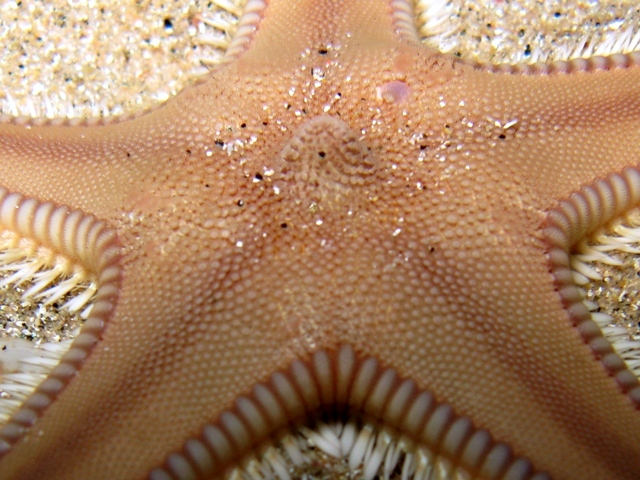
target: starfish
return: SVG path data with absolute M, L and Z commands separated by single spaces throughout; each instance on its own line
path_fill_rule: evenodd
M 345 418 L 336 449 L 371 479 L 381 465 L 417 477 L 512 479 L 637 479 L 640 475 L 640 385 L 625 356 L 612 345 L 583 301 L 569 255 L 585 237 L 624 216 L 640 203 L 640 173 L 637 169 L 640 130 L 640 54 L 631 54 L 528 66 L 485 67 L 446 56 L 418 44 L 410 2 L 399 0 L 318 1 L 250 0 L 223 66 L 161 107 L 139 115 L 87 124 L 14 120 L 0 126 L 0 223 L 3 228 L 67 257 L 95 275 L 99 288 L 89 317 L 66 355 L 1 430 L 0 474 L 6 479 L 211 478 L 252 474 L 252 467 L 284 479 L 305 458 L 288 433 L 327 418 Z M 333 433 L 325 431 L 313 439 L 330 443 Z M 384 456 L 406 456 L 402 467 Z

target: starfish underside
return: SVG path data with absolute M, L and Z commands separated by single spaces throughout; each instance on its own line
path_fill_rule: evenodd
M 410 1 L 249 0 L 223 63 L 205 78 L 159 108 L 141 114 L 91 123 L 16 119 L 0 125 L 0 221 L 6 246 L 0 260 L 7 284 L 26 284 L 24 296 L 42 295 L 52 303 L 76 288 L 79 300 L 64 301 L 68 310 L 85 312 L 86 322 L 58 365 L 14 410 L 0 431 L 0 477 L 10 479 L 90 479 L 290 478 L 317 475 L 371 478 L 632 479 L 640 478 L 640 397 L 637 326 L 603 312 L 584 285 L 603 278 L 588 262 L 623 263 L 607 253 L 615 247 L 633 256 L 639 233 L 635 219 L 640 200 L 640 53 L 532 65 L 484 66 L 443 55 L 419 44 Z M 63 287 L 45 288 L 60 276 Z

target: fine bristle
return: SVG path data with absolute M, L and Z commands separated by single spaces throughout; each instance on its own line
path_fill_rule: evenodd
M 640 293 L 640 284 L 638 280 L 640 273 L 640 210 L 634 209 L 621 218 L 596 232 L 578 244 L 576 251 L 571 257 L 576 283 L 581 286 L 585 305 L 592 313 L 593 320 L 602 330 L 604 336 L 611 344 L 618 355 L 624 360 L 628 367 L 636 376 L 640 378 Z
M 450 462 L 424 448 L 416 448 L 412 442 L 374 424 L 352 418 L 347 420 L 318 421 L 310 427 L 300 426 L 284 433 L 277 442 L 264 448 L 260 455 L 250 457 L 229 474 L 227 478 L 240 478 L 244 480 L 289 479 L 304 478 L 310 480 L 325 480 L 338 478 L 371 480 L 376 479 L 394 480 L 407 479 L 471 479 L 467 472 L 453 468 Z
M 550 62 L 634 52 L 640 47 L 640 25 L 635 4 L 608 6 L 605 1 L 582 6 L 567 6 L 557 2 L 488 2 L 483 0 L 465 1 L 418 0 L 416 6 L 418 28 L 425 43 L 441 51 L 486 64 L 534 64 L 538 62 Z
M 0 337 L 0 362 L 3 374 L 0 381 L 0 425 L 5 424 L 10 417 L 45 378 L 49 371 L 56 366 L 79 332 L 84 320 L 89 316 L 97 288 L 95 276 L 78 264 L 31 239 L 23 238 L 13 231 L 2 231 L 0 235 L 0 290 L 3 294 Z

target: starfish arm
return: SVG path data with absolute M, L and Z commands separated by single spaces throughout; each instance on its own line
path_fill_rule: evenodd
M 29 442 L 16 445 L 2 465 L 3 476 L 51 478 L 119 478 L 144 476 L 168 452 L 176 449 L 208 419 L 233 406 L 233 398 L 250 388 L 272 368 L 281 368 L 293 359 L 288 347 L 293 333 L 285 329 L 271 331 L 259 312 L 238 326 L 246 334 L 237 346 L 246 364 L 240 371 L 233 354 L 223 349 L 202 351 L 202 360 L 218 365 L 207 378 L 198 378 L 198 364 L 187 351 L 200 356 L 199 338 L 210 337 L 211 345 L 234 344 L 238 332 L 223 323 L 224 309 L 241 308 L 232 315 L 244 320 L 248 304 L 233 306 L 222 292 L 245 278 L 239 271 L 244 258 L 238 245 L 253 239 L 237 229 L 257 213 L 253 204 L 245 206 L 236 185 L 253 184 L 242 168 L 236 168 L 237 155 L 230 156 L 239 145 L 217 139 L 228 137 L 229 130 L 241 129 L 237 120 L 225 125 L 226 118 L 199 103 L 212 88 L 206 84 L 189 89 L 177 100 L 132 122 L 121 122 L 98 127 L 41 127 L 3 126 L 0 137 L 5 152 L 0 161 L 5 170 L 2 187 L 21 194 L 20 203 L 32 197 L 44 210 L 50 204 L 95 217 L 115 232 L 120 243 L 118 284 L 106 283 L 107 290 L 117 292 L 104 316 L 89 320 L 104 327 L 83 338 L 89 360 L 81 363 L 82 374 L 73 379 L 30 433 L 39 437 L 36 448 L 21 449 Z M 40 222 L 43 216 L 19 213 L 15 225 Z M 121 458 L 114 472 L 101 467 L 115 451 Z M 194 111 L 203 115 L 202 129 L 189 124 Z M 100 266 L 104 263 L 93 257 L 104 252 L 90 250 L 86 262 Z M 31 228 L 46 233 L 39 241 L 54 237 L 45 224 Z M 169 423 L 162 411 L 183 411 Z M 75 249 L 58 248 L 65 255 L 76 256 Z M 192 390 L 193 382 L 204 382 L 200 393 Z M 164 385 L 173 384 L 171 399 L 167 398 Z M 265 342 L 272 346 L 257 353 L 256 346 Z M 143 440 L 143 452 L 129 448 Z M 241 351 L 245 342 L 251 346 L 251 354 Z M 88 447 L 97 444 L 110 446 L 96 450 Z M 250 133 L 237 142 L 246 144 Z M 28 237 L 29 228 L 17 232 Z M 244 120 L 258 117 L 248 112 Z M 21 169 L 9 168 L 19 162 Z M 173 278 L 171 285 L 161 279 Z
M 340 39 L 340 41 L 358 44 L 361 48 L 374 50 L 380 45 L 397 43 L 399 40 L 417 42 L 418 36 L 413 17 L 413 6 L 411 2 L 403 0 L 372 2 L 365 0 L 358 0 L 347 3 L 341 2 L 317 2 L 306 0 L 293 3 L 285 0 L 271 1 L 267 3 L 262 0 L 253 0 L 247 7 L 245 16 L 227 55 L 232 59 L 241 59 L 241 66 L 245 62 L 250 63 L 265 64 L 265 59 L 269 59 L 268 64 L 284 62 L 289 63 L 292 59 L 291 51 L 303 53 L 310 48 L 340 47 L 339 42 L 333 45 L 330 39 Z
M 270 329 L 270 304 L 264 301 L 241 303 L 223 294 L 223 286 L 236 284 L 240 292 L 245 282 L 235 276 L 242 257 L 232 253 L 210 256 L 202 250 L 194 250 L 192 241 L 184 239 L 169 247 L 159 264 L 151 252 L 124 258 L 120 295 L 100 341 L 82 367 L 80 372 L 27 435 L 27 441 L 15 445 L 1 465 L 6 478 L 92 478 L 142 478 L 169 452 L 179 450 L 184 441 L 201 433 L 202 425 L 222 412 L 234 408 L 234 399 L 268 376 L 272 369 L 282 368 L 293 360 L 290 353 L 291 333 L 288 329 Z M 153 279 L 173 277 L 172 285 L 163 285 Z M 223 321 L 229 314 L 238 319 L 231 324 Z M 215 345 L 235 345 L 232 350 Z M 184 255 L 188 250 L 190 258 L 186 265 Z M 115 463 L 109 461 L 114 455 L 120 460 Z
M 411 338 L 419 327 L 418 317 L 406 326 L 407 338 L 386 342 L 368 353 L 377 358 L 407 356 L 407 365 L 418 370 L 407 375 L 433 387 L 440 398 L 462 397 L 454 401 L 461 411 L 503 439 L 517 431 L 522 439 L 507 442 L 528 458 L 543 458 L 542 451 L 549 453 L 540 467 L 556 478 L 591 475 L 595 478 L 616 474 L 620 479 L 638 476 L 638 452 L 632 452 L 640 426 L 637 409 L 588 347 L 556 291 L 546 254 L 551 248 L 543 235 L 547 215 L 564 199 L 586 186 L 640 163 L 637 146 L 640 142 L 640 67 L 634 65 L 637 55 L 553 65 L 551 73 L 528 75 L 470 70 L 463 64 L 455 66 L 460 72 L 440 88 L 437 103 L 431 100 L 421 108 L 439 112 L 421 139 L 423 151 L 432 148 L 429 134 L 439 137 L 436 151 L 424 157 L 426 188 L 437 189 L 440 198 L 432 196 L 420 224 L 424 236 L 430 225 L 448 223 L 447 231 L 432 231 L 432 260 L 424 266 L 436 284 L 438 304 L 459 306 L 453 313 L 434 305 L 424 317 L 440 320 L 426 328 L 440 335 L 417 335 L 427 340 L 420 350 L 411 349 Z M 623 210 L 633 207 L 635 185 L 618 189 L 611 183 L 578 230 L 582 236 L 609 221 Z M 473 356 L 485 348 L 482 359 L 468 360 L 452 379 L 437 379 L 444 366 L 457 363 L 445 353 L 459 349 Z M 386 334 L 367 338 L 367 345 L 402 334 L 396 323 L 388 321 Z M 500 418 L 486 421 L 485 403 L 490 397 L 501 403 Z M 499 372 L 500 382 L 484 393 L 479 378 Z M 510 346 L 500 329 L 516 329 Z M 498 423 L 524 424 L 508 433 Z M 429 100 L 434 88 L 416 95 Z M 527 398 L 509 398 L 527 391 Z M 441 365 L 432 352 L 443 355 Z M 389 352 L 390 345 L 398 345 L 398 351 Z M 426 78 L 433 73 L 427 68 L 422 75 Z M 420 219 L 417 206 L 410 209 Z M 483 346 L 472 346 L 481 337 Z M 491 232 L 500 232 L 500 241 Z M 469 277 L 467 272 L 482 272 Z
M 0 161 L 3 170 L 2 187 L 39 200 L 82 210 L 100 217 L 114 219 L 117 207 L 121 209 L 145 174 L 131 158 L 134 145 L 126 136 L 127 124 L 95 127 L 51 126 L 26 126 L 14 124 L 3 124 L 0 128 L 0 143 L 3 152 Z
M 477 120 L 479 113 L 485 110 L 484 126 L 489 130 L 493 121 L 493 137 L 478 152 L 486 155 L 487 161 L 498 162 L 530 190 L 532 205 L 540 201 L 535 207 L 546 210 L 550 207 L 549 199 L 565 198 L 583 186 L 629 167 L 638 167 L 640 157 L 636 148 L 640 141 L 640 54 L 599 57 L 582 61 L 559 62 L 546 66 L 531 67 L 528 74 L 507 74 L 499 71 L 491 76 L 477 71 L 476 78 L 464 87 L 468 92 L 478 88 L 484 92 L 481 99 L 469 100 L 462 114 Z

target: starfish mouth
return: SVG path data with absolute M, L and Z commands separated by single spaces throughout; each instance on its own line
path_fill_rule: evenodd
M 317 350 L 307 362 L 295 360 L 287 370 L 274 373 L 267 382 L 255 385 L 250 394 L 237 398 L 233 407 L 223 412 L 216 422 L 205 426 L 198 437 L 189 439 L 180 451 L 169 455 L 162 466 L 151 473 L 151 479 L 226 478 L 272 478 L 287 479 L 323 454 L 345 460 L 347 469 L 358 478 L 425 478 L 468 478 L 542 480 L 550 478 L 546 473 L 536 471 L 528 459 L 517 456 L 507 444 L 496 442 L 486 430 L 475 427 L 469 418 L 456 414 L 449 404 L 437 401 L 427 390 L 420 389 L 412 379 L 402 379 L 396 370 L 383 367 L 374 357 L 359 358 L 350 345 L 344 345 L 336 350 Z
M 91 278 L 94 284 L 67 302 L 64 308 L 73 311 L 87 306 L 84 311 L 86 319 L 80 331 L 66 351 L 59 349 L 51 357 L 60 356 L 58 364 L 52 357 L 44 362 L 55 365 L 41 383 L 36 383 L 41 375 L 35 375 L 26 379 L 23 384 L 17 386 L 27 398 L 21 403 L 3 405 L 3 416 L 11 415 L 0 430 L 0 456 L 7 452 L 12 446 L 55 399 L 77 372 L 99 339 L 115 300 L 120 272 L 117 262 L 119 251 L 115 233 L 93 217 L 49 203 L 43 203 L 0 188 L 0 228 L 4 233 L 5 244 L 13 245 L 25 240 L 30 250 L 45 249 L 53 259 L 63 258 L 75 269 L 77 278 L 73 275 L 56 285 L 65 266 L 48 265 L 46 260 L 38 259 L 18 265 L 16 272 L 8 278 L 14 285 L 30 277 L 34 278 L 33 286 L 24 293 L 28 296 L 44 296 L 45 302 L 61 298 L 85 277 Z
M 633 329 L 622 331 L 609 315 L 598 313 L 598 306 L 586 299 L 587 295 L 585 287 L 590 280 L 598 280 L 598 274 L 586 263 L 605 257 L 601 248 L 585 245 L 585 239 L 601 236 L 603 231 L 626 231 L 621 220 L 640 203 L 640 174 L 636 169 L 628 168 L 619 174 L 614 174 L 589 186 L 583 188 L 550 212 L 545 232 L 550 245 L 549 256 L 558 291 L 572 322 L 594 354 L 617 383 L 622 392 L 626 393 L 635 406 L 640 409 L 640 390 L 638 356 L 640 352 L 640 344 Z M 634 243 L 628 237 L 625 243 Z M 624 243 L 623 248 L 632 248 Z

